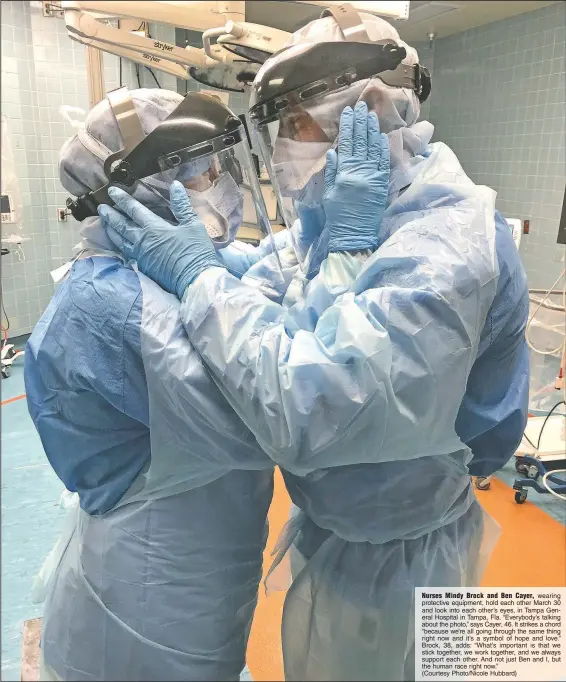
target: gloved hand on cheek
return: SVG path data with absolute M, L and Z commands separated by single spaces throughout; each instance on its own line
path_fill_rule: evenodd
M 388 136 L 380 133 L 378 119 L 374 112 L 368 113 L 367 105 L 360 101 L 353 110 L 347 106 L 341 116 L 338 148 L 337 152 L 332 150 L 327 153 L 323 202 L 329 234 L 329 251 L 335 252 L 376 249 L 378 241 L 378 235 L 387 203 L 390 171 Z
M 211 267 L 223 267 L 218 258 L 212 242 L 202 222 L 193 209 L 184 187 L 176 181 L 171 184 L 170 198 L 172 211 L 179 224 L 174 226 L 156 215 L 125 192 L 117 188 L 109 188 L 109 195 L 115 203 L 116 209 L 102 204 L 97 210 L 109 237 L 127 259 L 135 260 L 140 271 L 152 279 L 164 289 L 182 299 L 186 289 L 200 273 Z

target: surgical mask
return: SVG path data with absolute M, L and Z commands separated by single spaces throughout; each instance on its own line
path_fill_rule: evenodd
M 293 197 L 296 203 L 307 208 L 312 208 L 321 205 L 324 191 L 324 175 L 325 169 L 323 168 L 310 178 L 304 187 L 296 192 Z
M 316 176 L 322 175 L 322 183 L 326 158 L 326 152 L 333 146 L 328 142 L 301 142 L 285 138 L 278 138 L 273 157 L 273 170 L 282 195 L 308 203 L 310 190 L 306 191 L 309 183 Z M 317 190 L 319 179 L 312 185 L 312 193 Z
M 229 243 L 233 240 L 242 222 L 243 214 L 243 193 L 229 173 L 223 172 L 211 187 L 201 192 L 194 190 L 186 189 L 193 207 L 203 222 L 209 235 L 216 245 Z

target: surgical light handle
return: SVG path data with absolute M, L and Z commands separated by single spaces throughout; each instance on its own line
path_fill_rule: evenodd
M 202 36 L 202 40 L 203 48 L 205 55 L 211 59 L 215 59 L 215 58 L 212 52 L 211 38 L 216 38 L 223 35 L 227 32 L 225 27 L 216 27 L 218 28 L 209 29 L 203 32 Z

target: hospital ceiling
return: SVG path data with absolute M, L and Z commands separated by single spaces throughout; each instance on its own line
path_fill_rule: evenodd
M 526 12 L 533 11 L 554 2 L 520 1 L 483 1 L 479 0 L 464 2 L 450 1 L 425 1 L 410 2 L 409 19 L 405 22 L 395 22 L 401 35 L 407 43 L 426 40 L 429 33 L 435 33 L 437 39 L 450 35 L 472 28 L 490 23 Z
M 542 1 L 495 1 L 481 0 L 467 1 L 445 0 L 441 1 L 427 0 L 417 0 L 410 3 L 409 21 L 393 21 L 405 41 L 412 42 L 426 40 L 429 33 L 433 32 L 439 38 L 526 12 L 532 11 L 554 3 Z M 272 26 L 279 29 L 292 32 L 311 20 L 320 16 L 321 8 L 297 3 L 268 0 L 263 2 L 251 1 L 246 2 L 246 21 Z

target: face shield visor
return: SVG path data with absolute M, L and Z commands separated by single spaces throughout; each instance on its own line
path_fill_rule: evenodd
M 77 198 L 67 200 L 67 205 L 78 220 L 97 215 L 97 206 L 103 203 L 113 205 L 107 191 L 111 185 L 117 186 L 137 198 L 143 196 L 142 203 L 162 216 L 174 222 L 174 217 L 170 209 L 170 185 L 176 180 L 182 183 L 193 206 L 217 249 L 225 248 L 234 240 L 243 224 L 244 211 L 248 220 L 246 226 L 256 228 L 263 238 L 269 240 L 267 251 L 275 251 L 272 230 L 249 148 L 245 130 L 240 120 L 216 98 L 196 93 L 189 93 L 173 112 L 147 136 L 142 133 L 138 142 L 133 131 L 136 127 L 130 110 L 131 121 L 120 119 L 120 110 L 113 107 L 124 141 L 124 149 L 108 156 L 103 167 L 108 181 L 102 188 Z M 273 277 L 280 278 L 280 268 L 273 270 Z M 238 277 L 247 274 L 230 268 Z
M 271 228 L 249 150 L 244 132 L 238 129 L 229 135 L 235 142 L 226 147 L 226 138 L 175 151 L 159 158 L 160 173 L 146 178 L 146 183 L 151 186 L 168 201 L 170 184 L 176 179 L 184 186 L 193 208 L 202 221 L 216 248 L 224 248 L 234 240 L 243 223 L 244 213 L 255 216 L 255 224 L 265 237 L 271 235 Z
M 325 221 L 322 205 L 326 152 L 335 146 L 338 137 L 340 116 L 345 106 L 357 102 L 370 79 L 378 78 L 391 87 L 413 89 L 423 102 L 430 90 L 430 77 L 424 67 L 401 63 L 406 55 L 405 49 L 390 41 L 369 43 L 336 42 L 300 44 L 289 47 L 263 66 L 254 84 L 250 117 L 254 126 L 262 155 L 270 176 L 286 225 L 293 233 L 297 233 L 297 217 L 301 222 L 300 232 L 305 233 L 303 222 L 308 223 L 313 244 L 313 225 L 318 224 L 321 231 Z M 301 261 L 305 253 L 304 246 L 299 248 L 298 256 Z M 304 82 L 306 73 L 310 75 L 308 82 Z M 312 261 L 307 267 L 316 267 Z
M 333 147 L 337 139 L 340 115 L 344 106 L 342 93 L 317 98 L 307 101 L 296 96 L 292 93 L 288 100 L 288 105 L 277 114 L 274 119 L 263 123 L 254 123 L 261 152 L 267 166 L 274 187 L 286 219 L 289 228 L 298 215 L 297 210 L 299 206 L 312 206 L 319 203 L 322 198 L 325 157 L 327 151 Z

